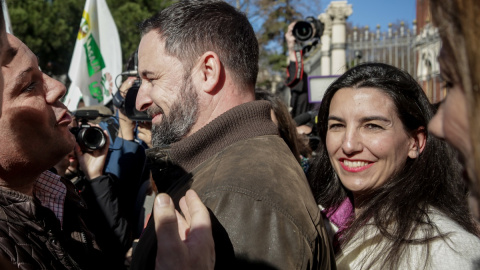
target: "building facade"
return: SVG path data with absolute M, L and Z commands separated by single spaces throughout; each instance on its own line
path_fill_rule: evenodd
M 380 62 L 389 64 L 405 70 L 417 79 L 432 103 L 441 101 L 446 93 L 441 80 L 439 66 L 437 58 L 441 47 L 441 42 L 437 30 L 432 26 L 429 8 L 429 0 L 416 0 L 416 20 L 412 22 L 412 26 L 408 28 L 403 21 L 398 25 L 389 24 L 387 31 L 381 33 L 379 24 L 373 31 L 367 27 L 362 29 L 354 28 L 347 33 L 346 20 L 354 11 L 348 1 L 332 1 L 324 12 L 317 17 L 324 25 L 324 30 L 320 45 L 315 48 L 304 62 L 305 70 L 310 76 L 325 76 L 342 74 L 347 69 L 360 63 L 369 62 Z

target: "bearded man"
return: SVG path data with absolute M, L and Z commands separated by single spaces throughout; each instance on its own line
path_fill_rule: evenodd
M 167 191 L 179 211 L 179 198 L 190 188 L 197 192 L 211 214 L 217 269 L 249 268 L 256 267 L 282 269 L 335 269 L 334 256 L 330 246 L 319 209 L 314 200 L 302 169 L 278 133 L 270 113 L 271 109 L 268 101 L 255 101 L 254 89 L 258 71 L 258 44 L 252 27 L 245 16 L 223 1 L 187 1 L 177 2 L 141 24 L 142 37 L 139 47 L 139 71 L 142 81 L 138 94 L 136 106 L 138 110 L 147 111 L 152 118 L 152 142 L 154 147 L 147 152 L 156 186 L 168 186 Z M 152 269 L 154 264 L 156 240 L 152 219 L 148 225 L 134 251 L 131 269 Z

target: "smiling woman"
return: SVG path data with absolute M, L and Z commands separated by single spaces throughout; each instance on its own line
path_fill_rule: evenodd
M 365 87 L 363 88 L 345 88 L 338 90 L 331 100 L 326 141 L 326 145 L 330 160 L 342 183 L 354 196 L 355 206 L 361 206 L 363 197 L 368 197 L 368 193 L 380 187 L 397 171 L 404 166 L 408 158 L 415 159 L 425 145 L 425 133 L 420 129 L 410 133 L 405 130 L 401 121 L 397 115 L 394 103 L 387 94 L 375 88 Z
M 433 109 L 421 88 L 410 75 L 394 67 L 383 64 L 364 64 L 352 68 L 334 82 L 326 91 L 318 115 L 318 130 L 323 143 L 309 176 L 311 186 L 318 203 L 325 208 L 324 212 L 334 232 L 333 242 L 336 249 L 337 265 L 340 269 L 431 269 L 459 266 L 463 269 L 476 269 L 474 263 L 479 257 L 475 251 L 480 249 L 480 239 L 475 235 L 477 231 L 466 205 L 465 185 L 445 143 L 428 134 L 427 125 L 433 114 Z

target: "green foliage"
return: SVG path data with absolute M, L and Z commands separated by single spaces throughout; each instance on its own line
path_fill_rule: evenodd
M 289 24 L 295 20 L 302 19 L 308 15 L 318 16 L 321 12 L 318 0 L 225 0 L 235 6 L 246 14 L 256 31 L 260 49 L 260 72 L 263 74 L 268 73 L 272 75 L 279 74 L 284 77 L 287 60 L 287 48 L 284 36 Z M 271 82 L 263 81 L 269 76 L 259 76 L 259 80 L 258 85 L 267 85 Z
M 52 0 L 48 1 L 36 0 L 7 0 L 8 8 L 14 34 L 26 44 L 39 58 L 39 64 L 43 71 L 49 74 L 58 75 L 67 73 L 73 52 L 82 15 L 86 0 Z M 138 24 L 145 19 L 174 2 L 174 0 L 106 0 L 109 8 L 116 23 L 120 38 L 123 55 L 123 63 L 127 61 L 131 53 L 136 50 L 140 40 Z
M 14 34 L 19 38 L 38 56 L 40 66 L 45 72 L 53 74 L 63 74 L 67 72 L 70 62 L 82 13 L 84 0 L 65 0 L 49 2 L 35 0 L 7 1 L 11 21 Z M 47 66 L 47 62 L 51 62 L 49 66 Z
M 272 53 L 268 55 L 267 58 L 272 70 L 277 71 L 284 71 L 287 66 L 286 63 L 286 58 L 284 54 Z
M 7 2 L 14 34 L 22 40 L 39 58 L 40 67 L 46 72 L 55 75 L 67 74 L 70 63 L 85 2 L 85 0 L 6 0 Z M 261 70 L 283 75 L 286 64 L 286 45 L 284 39 L 284 35 L 289 23 L 296 19 L 302 19 L 304 14 L 317 16 L 320 12 L 318 5 L 319 1 L 303 0 L 225 0 L 242 10 L 249 18 L 257 33 L 261 52 L 260 66 Z M 128 60 L 129 56 L 137 49 L 140 39 L 138 24 L 145 19 L 178 0 L 106 0 L 119 32 L 124 63 Z
M 108 5 L 116 23 L 120 38 L 123 55 L 123 62 L 126 63 L 130 56 L 138 47 L 141 37 L 138 28 L 138 24 L 150 17 L 162 9 L 177 1 L 171 0 L 158 0 L 154 1 L 150 0 L 139 0 L 135 1 L 129 0 L 107 0 Z

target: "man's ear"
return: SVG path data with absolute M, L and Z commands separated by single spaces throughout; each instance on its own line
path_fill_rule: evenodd
M 217 85 L 218 85 L 221 73 L 222 66 L 219 58 L 216 53 L 211 51 L 206 51 L 200 58 L 198 64 L 197 74 L 199 75 L 199 80 L 201 84 L 201 90 L 207 93 L 211 93 L 215 90 Z
M 413 159 L 418 158 L 419 156 L 423 151 L 426 145 L 427 136 L 425 127 L 421 126 L 423 127 L 420 127 L 412 133 L 411 138 L 410 148 L 408 154 L 409 157 Z

